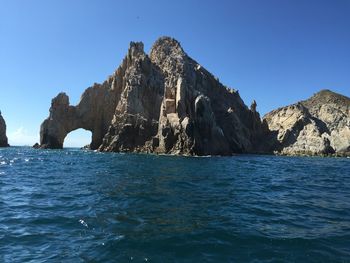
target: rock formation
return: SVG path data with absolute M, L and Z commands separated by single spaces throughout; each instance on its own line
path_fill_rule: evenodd
M 6 134 L 6 125 L 5 121 L 2 116 L 0 111 L 0 147 L 7 147 L 9 146 L 8 141 Z
M 250 110 L 244 103 L 237 92 L 224 86 L 210 73 L 185 53 L 178 41 L 168 37 L 162 37 L 155 42 L 148 56 L 144 51 L 142 43 L 131 42 L 128 53 L 121 65 L 103 84 L 95 84 L 84 92 L 78 105 L 70 106 L 68 95 L 61 93 L 52 100 L 49 117 L 42 123 L 40 133 L 40 143 L 42 148 L 62 148 L 64 139 L 69 132 L 79 128 L 83 128 L 92 132 L 92 141 L 89 148 L 102 151 L 153 152 L 157 153 L 191 155 L 229 155 L 235 153 L 249 153 L 257 151 L 259 141 L 268 132 L 266 124 L 262 123 L 254 101 Z
M 264 116 L 264 120 L 268 123 L 269 129 L 271 130 L 269 142 L 269 150 L 288 155 L 328 155 L 332 154 L 339 155 L 350 155 L 350 98 L 338 94 L 328 90 L 322 90 L 307 100 L 288 106 L 280 108 L 271 112 Z

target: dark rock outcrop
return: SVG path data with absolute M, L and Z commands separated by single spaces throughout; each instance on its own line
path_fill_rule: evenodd
M 195 61 L 188 56 L 177 41 L 168 37 L 161 37 L 153 46 L 149 56 L 144 52 L 142 43 L 131 42 L 128 53 L 121 65 L 103 84 L 96 84 L 84 92 L 78 105 L 74 106 L 69 105 L 69 99 L 67 95 L 62 93 L 52 100 L 49 117 L 41 124 L 40 143 L 42 148 L 62 148 L 64 139 L 69 132 L 79 127 L 92 131 L 92 140 L 90 148 L 105 151 L 150 152 L 171 154 L 194 155 L 229 155 L 235 153 L 251 153 L 257 151 L 259 142 L 267 132 L 267 125 L 262 123 L 254 101 L 250 110 L 244 103 L 237 92 L 224 86 L 211 74 Z
M 40 144 L 39 143 L 36 143 L 31 147 L 35 149 L 40 149 Z
M 269 113 L 264 116 L 264 121 L 266 121 L 271 131 L 268 143 L 269 150 L 282 154 L 291 155 L 350 155 L 350 98 L 341 95 L 328 90 L 322 90 L 307 100 L 288 106 L 280 108 Z
M 9 146 L 8 141 L 8 139 L 6 135 L 6 125 L 5 121 L 2 116 L 0 111 L 0 147 L 7 147 Z

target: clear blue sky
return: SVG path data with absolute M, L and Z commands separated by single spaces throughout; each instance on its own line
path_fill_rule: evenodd
M 254 98 L 258 102 L 258 109 L 262 115 L 275 108 L 292 103 L 310 96 L 321 89 L 328 88 L 350 97 L 350 0 L 235 0 L 228 1 L 191 0 L 172 1 L 162 0 L 127 1 L 87 0 L 0 0 L 0 108 L 7 122 L 10 144 L 34 144 L 38 139 L 40 123 L 48 116 L 51 99 L 63 90 L 69 95 L 72 104 L 76 104 L 84 90 L 95 82 L 101 82 L 117 68 L 125 55 L 130 41 L 143 41 L 147 52 L 158 37 L 165 35 L 172 36 L 179 40 L 186 52 L 220 79 L 222 83 L 238 90 L 248 106 Z M 64 146 L 81 146 L 88 143 L 90 134 L 79 130 L 70 136 Z

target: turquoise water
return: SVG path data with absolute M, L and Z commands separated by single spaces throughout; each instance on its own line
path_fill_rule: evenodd
M 260 156 L 249 156 L 194 158 L 128 154 L 98 153 L 73 149 L 49 151 L 18 147 L 0 150 L 0 262 L 308 262 L 350 262 L 350 158 L 311 158 Z

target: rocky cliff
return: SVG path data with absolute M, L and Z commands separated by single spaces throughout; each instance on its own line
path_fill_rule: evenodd
M 270 130 L 271 130 L 268 147 L 270 151 L 275 151 L 282 154 L 293 155 L 328 155 L 332 154 L 339 155 L 350 155 L 350 98 L 341 95 L 328 90 L 322 90 L 307 100 L 275 110 L 265 115 L 264 119 L 268 124 Z
M 7 147 L 9 146 L 8 141 L 6 134 L 6 124 L 1 114 L 1 111 L 0 114 L 0 147 Z
M 194 155 L 229 155 L 235 153 L 249 153 L 257 151 L 259 142 L 267 131 L 267 126 L 262 123 L 254 101 L 250 109 L 245 105 L 237 92 L 224 86 L 211 74 L 199 64 L 187 55 L 177 40 L 167 37 L 162 37 L 156 41 L 148 56 L 144 51 L 143 44 L 131 42 L 128 53 L 119 68 L 102 84 L 95 84 L 84 92 L 78 105 L 70 106 L 68 95 L 61 93 L 52 100 L 49 117 L 42 123 L 40 133 L 40 143 L 42 148 L 62 148 L 64 139 L 69 132 L 79 128 L 83 128 L 92 131 L 92 140 L 90 148 L 102 151 L 150 152 L 171 154 Z

